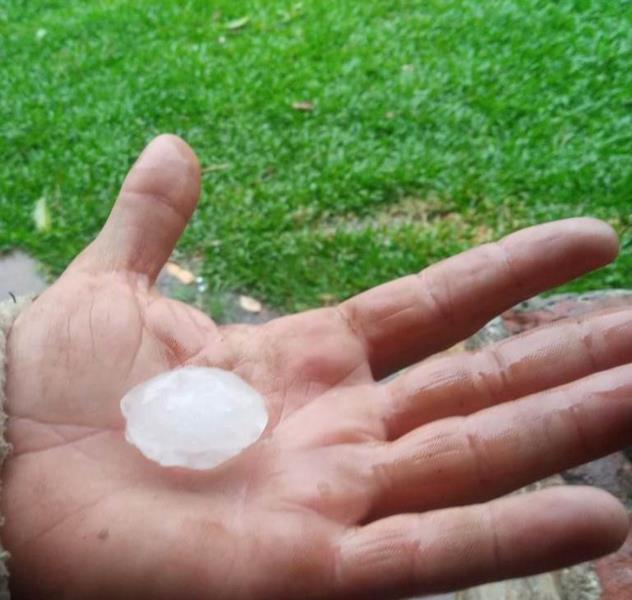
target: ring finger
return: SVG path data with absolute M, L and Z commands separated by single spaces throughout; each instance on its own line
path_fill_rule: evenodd
M 572 383 L 509 403 L 500 404 L 465 417 L 452 417 L 431 423 L 379 448 L 372 469 L 375 500 L 371 516 L 414 510 L 418 511 L 477 502 L 496 497 L 567 468 L 605 455 L 632 442 L 632 366 L 627 365 L 596 374 Z

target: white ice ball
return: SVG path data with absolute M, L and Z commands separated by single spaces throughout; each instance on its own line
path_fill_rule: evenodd
M 218 368 L 185 367 L 163 373 L 131 389 L 121 400 L 121 409 L 126 421 L 126 439 L 135 446 L 148 458 L 166 466 L 176 466 L 194 469 L 210 469 L 238 454 L 257 440 L 267 425 L 268 416 L 264 400 L 259 393 L 235 374 Z

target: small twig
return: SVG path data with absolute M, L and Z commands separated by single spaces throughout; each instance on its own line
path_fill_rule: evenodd
M 13 292 L 10 291 L 8 292 L 14 303 L 17 304 L 17 300 L 16 297 Z

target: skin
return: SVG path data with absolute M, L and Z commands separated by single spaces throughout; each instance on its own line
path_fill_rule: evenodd
M 625 540 L 630 522 L 621 504 L 601 490 L 567 487 L 506 497 L 501 496 L 541 477 L 632 444 L 632 312 L 609 312 L 536 330 L 475 353 L 445 354 L 419 363 L 471 334 L 489 319 L 518 301 L 611 261 L 618 251 L 615 235 L 607 225 L 591 219 L 576 219 L 533 227 L 362 294 L 338 306 L 278 319 L 262 326 L 218 326 L 197 310 L 159 295 L 153 282 L 193 212 L 199 190 L 199 168 L 193 152 L 175 136 L 161 136 L 151 143 L 134 166 L 101 233 L 68 268 L 60 279 L 19 316 L 8 338 L 8 436 L 14 447 L 3 474 L 2 512 L 7 516 L 2 538 L 10 553 L 14 598 L 193 598 L 385 598 L 455 589 L 482 582 L 545 571 L 611 552 Z M 234 371 L 265 395 L 271 420 L 262 438 L 242 454 L 210 472 L 160 467 L 126 443 L 119 400 L 131 386 L 179 365 L 215 366 Z M 409 365 L 405 374 L 384 384 L 376 381 Z

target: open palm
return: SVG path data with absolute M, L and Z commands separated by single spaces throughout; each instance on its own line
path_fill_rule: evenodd
M 559 489 L 493 500 L 505 493 L 560 469 L 607 453 L 632 441 L 632 367 L 622 366 L 632 358 L 632 317 L 628 311 L 612 312 L 535 331 L 475 354 L 446 355 L 418 364 L 387 384 L 376 382 L 465 338 L 505 307 L 611 260 L 617 252 L 611 229 L 597 221 L 578 219 L 532 228 L 355 297 L 339 306 L 279 319 L 262 326 L 217 326 L 198 310 L 160 296 L 152 285 L 191 215 L 199 192 L 199 169 L 191 149 L 171 135 L 153 141 L 130 172 L 104 230 L 49 290 L 20 315 L 9 337 L 7 400 L 10 439 L 15 447 L 4 474 L 3 507 L 7 520 L 2 539 L 12 554 L 12 588 L 16 598 L 236 598 L 387 597 L 444 590 L 549 569 L 611 551 L 624 540 L 629 525 L 623 508 L 603 492 L 581 488 Z M 260 441 L 212 472 L 161 468 L 125 442 L 119 400 L 131 386 L 180 365 L 215 366 L 234 371 L 260 391 L 267 400 L 271 421 Z

